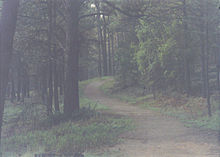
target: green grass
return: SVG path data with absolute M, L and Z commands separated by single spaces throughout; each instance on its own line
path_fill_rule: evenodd
M 8 101 L 6 101 L 6 103 L 4 111 L 4 121 L 5 123 L 8 122 L 12 119 L 17 117 L 22 111 L 22 106 L 18 105 L 14 105 Z
M 13 151 L 18 152 L 26 148 L 31 151 L 35 150 L 36 151 L 41 150 L 43 147 L 45 151 L 56 151 L 60 153 L 72 153 L 78 151 L 84 151 L 90 149 L 99 147 L 105 145 L 113 145 L 118 142 L 118 136 L 122 133 L 131 129 L 130 125 L 130 121 L 122 118 L 117 119 L 117 118 L 102 117 L 101 119 L 92 119 L 84 124 L 82 123 L 78 124 L 70 121 L 51 128 L 46 130 L 40 130 L 32 131 L 25 133 L 13 136 L 6 139 L 3 139 L 2 144 L 3 142 L 3 150 L 8 151 L 13 147 Z
M 178 108 L 177 109 L 169 107 L 166 111 L 163 111 L 164 114 L 169 115 L 175 117 L 179 119 L 183 122 L 186 127 L 194 127 L 211 130 L 215 131 L 219 131 L 220 127 L 220 115 L 218 110 L 217 109 L 218 103 L 216 103 L 213 99 L 212 102 L 212 115 L 213 116 L 209 117 L 207 111 L 206 103 L 203 104 L 203 108 L 199 107 L 198 104 L 200 102 L 198 102 L 201 98 L 197 97 L 199 98 L 189 98 L 188 101 L 184 106 L 191 108 L 191 111 L 186 112 L 185 110 Z
M 89 152 L 83 154 L 85 155 L 83 156 L 88 157 L 120 157 L 122 156 L 120 152 L 121 151 L 105 151 L 107 152 L 99 151 L 101 152 L 96 152 L 90 153 L 92 152 L 88 153 Z M 28 152 L 21 156 L 24 157 L 33 157 L 35 153 L 40 153 L 43 151 L 38 151 L 40 152 Z M 4 156 L 2 157 L 14 157 L 18 155 L 14 153 L 6 153 L 2 155 Z
M 80 100 L 81 104 L 80 105 L 81 108 L 85 107 L 86 108 L 90 108 L 96 110 L 108 110 L 109 108 L 108 107 L 104 105 L 89 99 L 85 97 L 81 97 Z
M 112 146 L 121 141 L 120 140 L 119 135 L 132 129 L 133 129 L 132 121 L 126 118 L 122 117 L 115 116 L 102 114 L 98 111 L 104 110 L 108 110 L 108 108 L 102 104 L 93 101 L 85 97 L 83 92 L 86 86 L 94 81 L 98 81 L 101 79 L 94 79 L 86 81 L 80 83 L 80 102 L 81 110 L 79 115 L 77 115 L 77 119 L 73 118 L 73 119 L 66 120 L 63 114 L 57 114 L 52 117 L 45 119 L 41 119 L 36 122 L 37 126 L 36 128 L 26 128 L 25 129 L 26 125 L 19 126 L 21 130 L 6 138 L 2 138 L 2 146 L 3 152 L 26 153 L 24 157 L 33 156 L 33 152 L 48 152 L 53 151 L 60 153 L 72 153 L 78 151 L 87 152 L 105 146 Z M 24 107 L 20 106 L 13 106 L 12 104 L 8 104 L 6 107 L 5 113 L 8 120 L 6 122 L 10 121 L 14 115 L 24 114 Z M 104 152 L 99 154 L 95 153 L 87 153 L 86 157 L 96 157 L 115 156 L 116 152 Z M 38 107 L 43 105 L 34 105 L 37 109 L 42 109 Z M 31 121 L 26 117 L 28 123 L 34 123 Z M 108 79 L 109 78 L 104 78 L 101 80 Z M 8 127 L 8 124 L 4 126 L 4 127 Z M 21 122 L 16 122 L 19 124 Z M 9 157 L 11 155 L 6 155 Z

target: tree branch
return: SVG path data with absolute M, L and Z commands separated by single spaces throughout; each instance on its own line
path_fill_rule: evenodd
M 80 16 L 79 18 L 80 20 L 84 18 L 91 17 L 89 16 L 101 15 L 108 16 L 110 14 L 102 13 L 91 13 L 93 14 L 88 14 Z

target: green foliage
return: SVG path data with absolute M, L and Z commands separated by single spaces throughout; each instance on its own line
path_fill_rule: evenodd
M 145 95 L 143 97 L 143 88 L 138 87 L 134 86 L 131 86 L 124 89 L 122 89 L 118 86 L 118 82 L 114 79 L 111 80 L 107 81 L 99 88 L 105 93 L 105 94 L 113 98 L 116 98 L 122 101 L 132 104 L 136 104 L 138 102 L 146 100 L 153 97 L 151 96 L 153 95 Z
M 129 43 L 130 42 L 123 42 L 118 50 L 117 55 L 117 59 L 119 63 L 120 61 L 120 66 L 117 75 L 118 85 L 120 85 L 120 87 L 125 88 L 131 85 L 138 84 L 139 71 L 138 70 L 137 64 L 135 61 L 135 47 L 130 46 Z
M 139 48 L 136 55 L 136 60 L 138 64 L 139 69 L 142 74 L 144 82 L 150 87 L 151 86 L 157 89 L 162 89 L 168 86 L 173 86 L 178 83 L 180 83 L 179 80 L 181 73 L 179 70 L 180 64 L 179 62 L 181 59 L 180 51 L 176 48 L 177 46 L 176 40 L 174 38 L 173 34 L 175 34 L 176 26 L 177 26 L 176 21 L 171 22 L 163 22 L 156 20 L 150 23 L 144 20 L 140 20 L 140 25 L 138 25 L 136 30 L 137 32 L 137 36 L 139 40 Z
M 146 86 L 152 90 L 160 91 L 171 90 L 185 92 L 190 85 L 194 91 L 189 91 L 194 94 L 199 90 L 198 86 L 202 87 L 202 81 L 193 81 L 197 78 L 201 79 L 202 70 L 201 57 L 206 60 L 206 52 L 208 49 L 209 61 L 209 65 L 210 67 L 216 64 L 216 56 L 218 59 L 218 51 L 216 45 L 216 33 L 219 32 L 219 19 L 216 19 L 216 10 L 217 0 L 199 2 L 196 0 L 194 1 L 186 1 L 186 15 L 183 14 L 183 2 L 178 2 L 174 4 L 171 2 L 164 3 L 161 1 L 156 4 L 152 2 L 141 4 L 140 9 L 146 4 L 147 10 L 145 14 L 150 16 L 143 17 L 135 20 L 131 18 L 122 16 L 114 22 L 114 28 L 117 28 L 123 36 L 119 43 L 117 52 L 118 58 L 118 75 L 117 80 L 123 89 L 124 88 L 136 84 Z M 129 10 L 132 8 L 136 8 L 138 5 L 131 2 L 123 2 L 122 5 Z M 190 10 L 195 10 L 200 13 L 199 15 L 191 14 Z M 206 22 L 208 22 L 208 28 L 207 28 L 209 35 L 207 36 L 205 32 L 206 28 Z M 167 13 L 166 8 L 171 8 L 172 12 Z M 206 37 L 208 46 L 203 47 L 206 43 Z M 158 14 L 164 11 L 165 14 Z M 195 71 L 199 71 L 199 73 L 195 73 Z M 215 88 L 212 85 L 211 88 Z

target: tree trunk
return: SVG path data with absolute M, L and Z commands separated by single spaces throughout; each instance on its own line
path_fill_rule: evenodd
M 55 110 L 56 112 L 60 112 L 59 103 L 58 87 L 58 78 L 57 65 L 55 64 L 57 64 L 55 61 L 54 66 L 54 104 Z
M 102 61 L 101 57 L 102 47 L 102 34 L 101 27 L 98 23 L 98 42 L 99 40 L 98 45 L 98 69 L 99 77 L 102 77 Z
M 219 92 L 220 88 L 220 76 L 219 78 L 220 72 L 220 66 L 218 62 L 217 65 L 217 89 Z
M 102 42 L 103 47 L 102 51 L 103 55 L 103 72 L 104 76 L 107 76 L 108 75 L 108 71 L 107 58 L 107 44 L 106 46 L 107 42 L 107 33 L 106 22 L 104 14 L 103 16 L 104 25 L 103 28 L 103 44 Z
M 185 88 L 188 96 L 190 95 L 191 91 L 191 82 L 190 69 L 190 65 L 188 57 L 188 30 L 187 19 L 186 4 L 186 0 L 183 0 L 183 14 L 184 18 L 183 19 L 184 35 L 184 48 L 185 48 L 183 56 L 184 56 L 184 66 L 185 82 Z
M 18 74 L 17 85 L 17 93 L 16 91 L 17 95 L 17 101 L 20 101 L 21 99 L 21 75 L 20 77 L 21 73 L 20 75 L 20 70 L 18 70 Z
M 19 2 L 19 0 L 8 0 L 3 2 L 1 23 L 0 32 L 1 33 L 0 40 L 0 134 L 1 134 L 2 128 L 2 124 L 4 109 L 5 98 L 5 94 L 8 82 L 8 76 L 10 64 L 13 48 L 13 40 L 15 32 L 17 17 L 17 13 Z M 0 150 L 1 148 L 1 135 L 0 136 Z M 1 157 L 1 152 L 0 155 Z
M 47 79 L 48 75 L 47 77 L 47 71 L 48 67 L 47 64 L 40 67 L 42 67 L 42 71 L 40 72 L 41 78 L 40 83 L 41 81 L 41 90 L 40 91 L 42 92 L 40 92 L 43 104 L 47 104 L 47 99 L 48 95 L 47 97 L 48 93 L 47 90 L 48 86 Z
M 67 38 L 68 43 L 67 56 L 68 56 L 67 61 L 67 67 L 65 84 L 64 103 L 64 112 L 67 116 L 71 116 L 74 113 L 78 113 L 79 111 L 79 87 L 78 83 L 79 75 L 78 69 L 79 71 L 79 33 L 79 21 L 80 1 L 78 0 L 73 1 L 71 0 L 66 0 L 67 4 L 67 26 L 68 34 Z
M 26 86 L 27 90 L 26 88 L 27 95 L 27 98 L 30 98 L 30 77 L 31 76 L 27 75 L 27 79 Z
M 206 73 L 205 58 L 205 41 L 204 36 L 203 34 L 200 36 L 201 40 L 200 38 L 201 42 L 201 68 L 202 72 L 201 70 L 202 82 L 202 94 L 205 99 L 207 92 L 206 94 L 207 89 L 206 80 Z M 204 32 L 204 28 L 202 28 L 201 31 L 201 33 L 205 33 Z
M 208 10 L 208 3 L 207 1 L 206 12 L 206 16 L 207 20 L 206 25 L 206 81 L 207 89 L 206 87 L 207 91 L 206 90 L 207 94 L 207 101 L 208 115 L 211 117 L 212 116 L 211 109 L 210 95 L 209 80 L 209 26 L 208 15 L 209 17 Z
M 111 42 L 110 37 L 111 39 L 110 35 L 111 37 L 110 33 L 111 34 L 108 28 L 108 59 L 109 67 L 108 65 L 109 69 L 109 75 L 112 75 L 112 62 L 111 49 Z
M 97 16 L 98 27 L 99 41 L 101 45 L 101 48 L 100 48 L 102 55 L 102 65 L 101 62 L 99 64 L 99 68 L 103 68 L 103 75 L 106 76 L 107 76 L 107 71 L 108 69 L 107 64 L 107 60 L 106 43 L 106 24 L 104 14 L 102 17 L 103 17 L 104 25 L 102 29 L 102 25 L 101 20 L 100 12 L 101 14 L 100 7 L 100 3 L 97 1 L 95 1 L 96 6 L 98 15 Z M 99 60 L 100 62 L 101 60 L 101 54 L 99 54 Z M 102 73 L 102 70 L 100 70 L 100 77 Z
M 54 39 L 53 44 L 53 49 L 54 53 L 53 51 L 54 57 L 54 76 L 53 74 L 54 80 L 54 107 L 56 112 L 60 112 L 59 103 L 58 85 L 58 79 L 59 75 L 58 77 L 57 62 L 57 49 L 56 44 Z M 54 27 L 53 31 L 54 31 L 53 33 L 57 32 L 56 31 L 56 8 L 57 10 L 56 6 L 57 8 L 56 0 L 54 0 L 53 11 L 53 27 Z
M 65 64 L 65 59 L 64 54 L 61 59 L 61 65 L 59 71 L 60 69 L 59 74 L 60 75 L 59 84 L 60 89 L 59 92 L 62 97 L 64 94 L 64 87 L 65 73 L 65 66 L 64 62 Z
M 200 39 L 201 53 L 201 73 L 202 87 L 201 94 L 205 99 L 206 97 L 206 93 L 207 89 L 205 88 L 207 88 L 206 83 L 206 72 L 205 57 L 206 59 L 205 54 L 205 24 L 204 19 L 201 19 L 199 24 L 200 34 L 199 32 L 200 36 L 199 35 Z M 205 10 L 204 5 L 204 1 L 205 0 L 201 1 L 201 6 L 202 4 L 201 11 L 202 9 L 200 16 L 203 17 L 204 17 L 204 12 Z
M 114 59 L 115 55 L 114 57 L 115 52 L 114 47 L 114 34 L 113 32 L 111 36 L 111 40 L 112 54 L 112 74 L 115 75 L 115 61 Z
M 12 75 L 11 82 L 11 102 L 13 103 L 15 99 L 15 91 L 14 78 L 12 73 L 11 77 Z
M 49 59 L 48 73 L 49 75 L 48 82 L 48 86 L 49 90 L 48 97 L 47 112 L 48 116 L 52 114 L 53 98 L 53 60 L 52 62 L 53 57 L 52 52 L 53 54 L 52 50 L 53 30 L 53 0 L 49 0 L 48 6 L 49 10 L 49 28 L 48 35 L 49 51 L 48 49 L 49 55 L 48 53 Z
M 52 65 L 52 61 L 49 62 L 48 71 L 49 75 L 48 78 L 49 76 L 48 81 L 48 90 L 49 88 L 48 93 L 49 91 L 48 95 L 48 98 L 47 111 L 48 116 L 52 114 L 53 99 L 53 71 L 52 67 L 53 69 Z

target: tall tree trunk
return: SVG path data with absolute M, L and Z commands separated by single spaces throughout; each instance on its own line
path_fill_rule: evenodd
M 66 7 L 67 13 L 67 26 L 68 34 L 67 38 L 68 43 L 67 56 L 68 54 L 67 63 L 67 67 L 65 84 L 64 103 L 64 113 L 69 116 L 70 116 L 74 113 L 80 112 L 79 111 L 79 86 L 78 82 L 79 78 L 79 71 L 78 73 L 79 67 L 79 38 L 79 18 L 80 4 L 80 0 L 76 0 L 74 1 L 70 0 L 66 0 L 67 4 L 67 9 Z
M 208 15 L 209 17 L 208 10 L 209 12 L 208 7 L 208 2 L 207 0 L 206 13 L 206 19 L 207 17 L 206 21 L 207 19 L 206 24 L 206 82 L 207 88 L 205 89 L 207 89 L 206 93 L 207 91 L 207 101 L 208 115 L 211 117 L 212 116 L 211 109 L 210 95 L 209 80 L 209 26 Z
M 188 54 L 188 28 L 187 19 L 186 4 L 186 0 L 183 0 L 183 14 L 184 18 L 183 19 L 184 35 L 184 48 L 185 48 L 183 56 L 184 56 L 184 65 L 185 81 L 185 88 L 188 96 L 189 94 L 190 96 L 191 90 L 191 81 L 190 70 L 190 66 Z
M 101 56 L 102 50 L 102 34 L 101 27 L 98 22 L 98 69 L 99 77 L 102 77 L 102 60 Z
M 27 95 L 27 98 L 30 98 L 30 77 L 31 76 L 27 75 L 27 79 L 26 86 L 27 90 L 26 88 Z
M 202 94 L 205 99 L 207 92 L 206 94 L 207 89 L 206 80 L 206 73 L 205 58 L 205 43 L 204 32 L 205 34 L 204 30 L 204 26 L 203 22 L 205 21 L 202 21 L 201 24 L 200 28 L 201 34 L 200 32 L 201 36 L 200 34 L 201 46 L 201 68 L 202 84 Z
M 41 77 L 41 82 L 40 80 L 41 84 L 41 96 L 43 104 L 47 104 L 47 99 L 48 95 L 47 88 L 48 88 L 47 77 L 48 77 L 47 72 L 48 67 L 47 64 L 42 66 Z
M 113 32 L 111 36 L 111 40 L 112 54 L 112 74 L 115 75 L 115 61 L 114 56 L 115 58 L 114 54 L 115 56 L 114 43 L 114 34 Z
M 48 49 L 49 55 L 48 53 L 49 59 L 48 73 L 49 75 L 48 81 L 48 85 L 49 91 L 48 89 L 49 94 L 48 92 L 48 97 L 47 112 L 48 116 L 52 114 L 53 98 L 53 60 L 52 62 L 53 57 L 52 52 L 53 54 L 52 49 L 53 46 L 52 45 L 53 36 L 52 38 L 53 34 L 53 0 L 49 0 L 48 6 L 49 10 L 49 28 L 48 35 L 49 51 Z
M 15 82 L 14 84 L 14 77 L 12 72 L 11 77 L 11 102 L 14 102 L 15 98 L 15 84 L 14 86 Z
M 13 48 L 13 40 L 15 32 L 17 17 L 17 13 L 19 2 L 19 0 L 6 0 L 8 1 L 3 1 L 2 14 L 1 22 L 0 25 L 1 25 L 0 30 L 1 35 L 0 38 L 0 151 L 1 149 L 1 138 L 2 124 L 4 109 L 5 98 L 5 94 L 8 82 L 8 76 L 10 64 Z M 1 157 L 1 152 L 0 155 Z
M 56 112 L 60 112 L 59 103 L 58 87 L 58 78 L 57 65 L 55 64 L 57 64 L 55 61 L 54 66 L 54 104 L 55 110 Z
M 17 93 L 16 91 L 17 95 L 17 101 L 20 101 L 21 99 L 21 77 L 20 70 L 18 70 L 18 74 L 17 85 Z
M 49 72 L 48 81 L 48 97 L 47 112 L 48 116 L 52 114 L 53 99 L 53 70 L 52 61 L 50 60 L 48 68 L 48 74 Z
M 111 35 L 109 28 L 108 31 L 108 59 L 109 67 L 108 65 L 109 69 L 109 75 L 112 75 L 112 62 L 111 49 L 111 39 L 110 35 L 111 37 L 110 33 Z
M 26 92 L 27 88 L 27 73 L 26 68 L 24 63 L 22 63 L 22 102 L 24 102 L 24 98 L 25 99 L 27 95 L 27 90 Z
M 106 43 L 106 23 L 104 14 L 102 17 L 103 17 L 104 25 L 102 29 L 101 15 L 100 17 L 101 10 L 100 12 L 101 8 L 100 10 L 100 2 L 96 0 L 95 3 L 97 10 L 98 16 L 97 14 L 98 28 L 99 36 L 101 45 L 102 59 L 102 63 L 104 64 L 99 63 L 99 65 L 100 69 L 102 64 L 103 71 L 103 75 L 106 76 L 107 76 L 108 69 L 106 68 L 108 68 L 107 61 Z M 100 59 L 99 57 L 99 61 L 101 61 L 101 55 L 99 55 Z
M 219 92 L 220 88 L 220 75 L 219 77 L 220 73 L 220 66 L 218 62 L 217 65 L 217 89 Z
M 59 101 L 58 86 L 58 76 L 59 78 L 58 74 L 57 65 L 56 58 L 57 60 L 56 54 L 57 56 L 55 44 L 54 46 L 54 52 L 55 56 L 54 65 L 54 76 L 53 74 L 54 82 L 54 107 L 56 112 L 60 112 Z
M 64 65 L 65 61 L 65 56 L 63 55 L 61 59 L 61 65 L 59 71 L 60 78 L 59 81 L 59 88 L 60 86 L 59 92 L 62 97 L 64 94 L 64 87 L 65 73 L 65 63 Z
M 107 55 L 107 44 L 106 46 L 107 42 L 107 29 L 106 24 L 107 26 L 105 17 L 103 14 L 103 19 L 104 23 L 103 28 L 103 44 L 102 42 L 103 47 L 102 51 L 103 55 L 103 72 L 104 76 L 107 76 L 108 74 L 108 70 Z
M 56 112 L 60 112 L 59 103 L 58 85 L 58 79 L 59 75 L 58 77 L 57 62 L 57 49 L 56 44 L 54 39 L 53 44 L 53 49 L 54 53 L 53 51 L 54 57 L 54 76 L 53 74 L 54 82 L 54 107 Z M 54 0 L 53 11 L 53 27 L 54 27 L 53 31 L 54 31 L 53 33 L 57 32 L 56 31 L 56 14 L 57 4 L 56 0 Z

